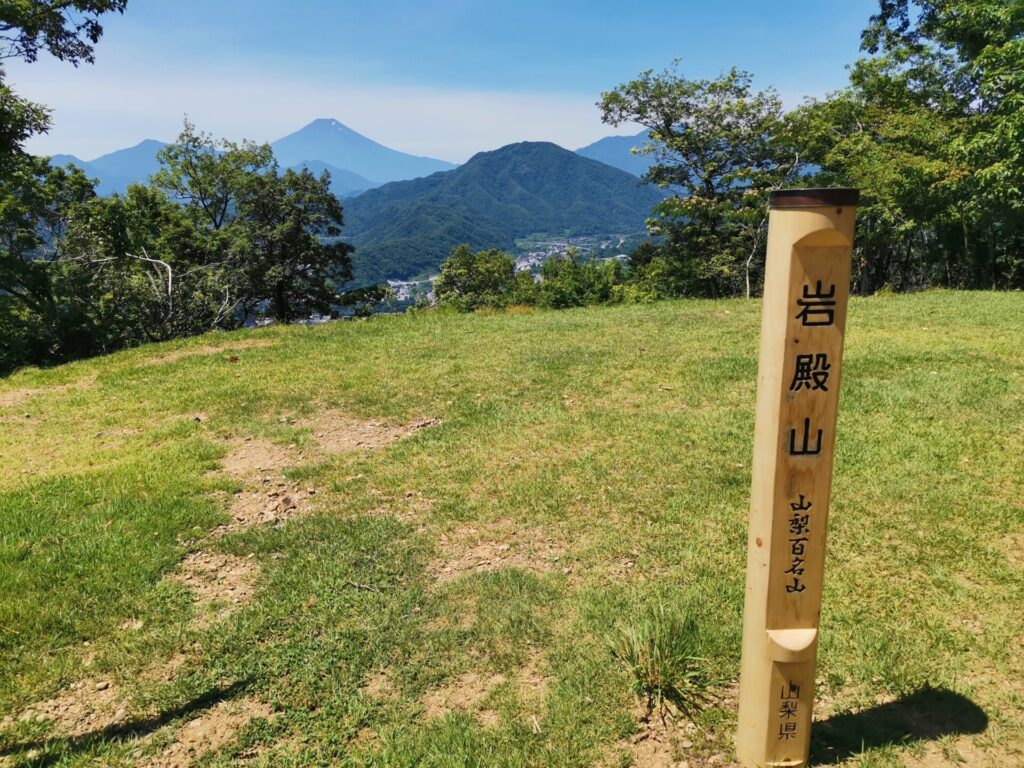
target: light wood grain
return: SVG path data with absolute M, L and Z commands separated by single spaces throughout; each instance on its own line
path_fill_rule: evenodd
M 752 768 L 804 766 L 808 759 L 828 512 L 851 260 L 855 207 L 773 209 L 770 217 L 758 380 L 737 748 L 739 762 Z M 825 298 L 817 298 L 819 281 Z M 798 378 L 798 359 L 804 372 Z

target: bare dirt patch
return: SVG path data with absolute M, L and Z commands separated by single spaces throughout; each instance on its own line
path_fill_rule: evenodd
M 520 698 L 526 708 L 534 714 L 542 708 L 546 694 L 548 681 L 542 670 L 542 655 L 538 652 L 531 655 L 524 666 L 515 677 L 516 688 Z
M 739 768 L 738 764 L 731 760 L 731 756 L 721 752 L 707 753 L 706 738 L 695 725 L 681 718 L 668 714 L 663 718 L 657 712 L 648 714 L 643 706 L 637 703 L 638 731 L 632 738 L 616 743 L 604 761 L 606 765 L 621 764 L 621 757 L 624 753 L 632 758 L 632 765 L 645 768 L 695 768 L 707 766 L 719 766 L 723 768 Z
M 1011 533 L 1002 538 L 1002 547 L 1008 561 L 1011 565 L 1019 567 L 1024 566 L 1024 533 Z
M 20 722 L 50 722 L 63 736 L 74 737 L 103 730 L 124 721 L 126 714 L 122 693 L 115 684 L 107 680 L 84 680 L 73 684 L 54 698 L 33 705 L 17 716 Z
M 244 438 L 232 441 L 228 447 L 228 452 L 221 462 L 223 471 L 233 477 L 242 478 L 269 472 L 278 472 L 300 460 L 303 455 L 292 448 L 276 445 L 268 440 L 257 438 Z
M 335 453 L 377 449 L 391 444 L 420 430 L 441 423 L 436 419 L 419 419 L 404 425 L 392 425 L 379 420 L 359 420 L 336 410 L 329 410 L 319 414 L 316 418 L 295 422 L 299 426 L 309 428 L 321 451 Z
M 165 353 L 146 359 L 143 364 L 149 366 L 167 364 L 191 357 L 223 354 L 227 357 L 231 357 L 235 352 L 243 350 L 263 347 L 276 346 L 279 342 L 268 339 L 250 339 L 237 341 L 227 345 L 203 345 L 181 349 Z
M 369 676 L 359 690 L 366 696 L 375 699 L 387 699 L 392 697 L 395 693 L 394 685 L 389 675 L 383 671 L 378 671 Z
M 158 757 L 146 759 L 145 765 L 157 768 L 185 768 L 203 756 L 215 751 L 229 742 L 241 728 L 255 718 L 272 719 L 274 714 L 268 705 L 253 698 L 246 698 L 220 702 L 195 719 L 189 721 L 182 726 L 175 740 Z
M 504 675 L 484 675 L 474 672 L 467 672 L 448 685 L 427 692 L 422 700 L 425 716 L 432 719 L 442 717 L 451 712 L 467 712 L 484 725 L 495 725 L 498 720 L 497 713 L 482 705 L 495 687 L 505 682 Z
M 568 574 L 569 568 L 561 564 L 568 548 L 551 533 L 542 529 L 518 524 L 506 517 L 497 521 L 476 526 L 463 526 L 440 536 L 437 543 L 443 555 L 432 563 L 430 569 L 441 583 L 467 573 L 487 572 L 509 567 L 535 572 L 548 572 L 560 567 Z
M 17 406 L 24 402 L 38 395 L 55 394 L 76 390 L 83 390 L 91 388 L 95 382 L 96 376 L 92 374 L 74 382 L 48 387 L 30 387 L 0 392 L 0 407 L 4 408 Z
M 215 535 L 223 535 L 247 529 L 259 525 L 280 525 L 290 519 L 305 514 L 309 511 L 311 499 L 316 493 L 316 489 L 309 485 L 264 476 L 260 481 L 258 490 L 244 490 L 234 495 L 230 503 L 229 512 L 232 518 L 231 522 L 216 529 Z
M 177 571 L 168 577 L 185 585 L 192 593 L 200 613 L 197 622 L 204 624 L 213 618 L 223 618 L 251 599 L 259 567 L 253 555 L 245 558 L 221 553 L 198 552 L 187 555 L 181 563 Z
M 382 448 L 423 429 L 441 423 L 436 419 L 419 419 L 404 425 L 393 425 L 377 420 L 357 420 L 338 411 L 331 410 L 321 413 L 317 418 L 293 422 L 296 426 L 310 429 L 317 444 L 318 451 L 324 453 L 339 453 Z M 305 457 L 304 452 L 292 446 L 280 446 L 262 438 L 247 437 L 229 441 L 228 452 L 221 462 L 224 473 L 237 478 L 250 478 L 254 475 L 279 472 L 302 461 Z M 287 417 L 281 421 L 291 422 Z
M 128 720 L 128 697 L 125 692 L 116 682 L 103 678 L 96 678 L 77 681 L 51 699 L 34 704 L 21 713 L 17 719 L 23 722 L 50 722 L 62 736 L 72 738 L 124 725 Z M 171 682 L 193 657 L 185 653 L 175 653 L 171 658 L 150 664 L 138 674 L 138 679 L 146 681 Z M 13 722 L 14 718 L 8 717 L 0 721 L 0 727 L 5 727 Z

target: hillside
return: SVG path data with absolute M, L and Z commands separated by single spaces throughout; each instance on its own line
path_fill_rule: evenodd
M 414 178 L 454 168 L 454 164 L 432 158 L 416 156 L 389 148 L 362 135 L 336 120 L 323 118 L 315 120 L 297 131 L 271 143 L 275 156 L 282 166 L 293 166 L 306 161 L 317 160 L 338 168 L 347 170 L 377 183 Z
M 662 194 L 657 189 L 642 184 L 629 174 L 548 143 L 524 142 L 480 153 L 455 170 L 405 182 L 390 183 L 346 202 L 346 235 L 357 247 L 355 262 L 357 280 L 371 282 L 389 278 L 405 278 L 436 268 L 458 243 L 467 243 L 476 248 L 511 248 L 516 238 L 541 233 L 568 235 L 638 233 Z
M 593 766 L 673 764 L 672 741 L 692 766 L 730 765 L 742 608 L 759 312 L 757 301 L 693 301 L 572 311 L 465 316 L 435 313 L 221 334 L 140 349 L 0 380 L 0 752 L 11 764 L 175 766 L 182 753 L 207 765 Z M 1017 294 L 933 292 L 851 300 L 822 626 L 814 765 L 945 765 L 942 754 L 970 755 L 970 766 L 1021 765 L 1024 605 L 1024 477 L 1019 470 L 1024 436 L 1024 317 Z M 696 717 L 699 739 L 675 720 L 639 722 L 625 671 L 609 652 L 607 637 L 639 623 L 645 609 L 662 603 L 688 617 L 703 671 L 719 682 Z

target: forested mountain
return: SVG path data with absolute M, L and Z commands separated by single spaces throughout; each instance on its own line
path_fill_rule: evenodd
M 454 164 L 432 158 L 415 156 L 386 147 L 360 134 L 335 119 L 317 119 L 296 132 L 271 143 L 275 157 L 282 166 L 288 167 L 315 159 L 335 167 L 347 170 L 378 183 L 415 178 L 454 168 Z
M 346 237 L 358 247 L 353 261 L 358 282 L 374 282 L 389 278 L 406 278 L 437 267 L 455 246 L 465 242 L 474 248 L 512 248 L 516 238 L 540 233 L 569 235 L 641 233 L 653 207 L 663 198 L 661 192 L 625 172 L 546 142 L 525 142 L 478 154 L 455 170 L 405 182 L 390 183 L 345 202 Z
M 599 161 L 638 176 L 644 175 L 655 159 L 650 155 L 632 154 L 632 148 L 643 146 L 648 140 L 648 131 L 645 130 L 634 136 L 609 136 L 576 150 L 577 154 Z

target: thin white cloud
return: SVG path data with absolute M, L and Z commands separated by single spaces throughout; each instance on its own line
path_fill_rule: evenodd
M 77 70 L 57 62 L 41 61 L 31 65 L 10 65 L 8 75 L 18 93 L 53 108 L 53 128 L 49 134 L 32 139 L 28 149 L 39 154 L 71 153 L 87 159 L 152 138 L 171 140 L 178 133 L 185 113 L 199 128 L 220 137 L 269 141 L 298 129 L 316 117 L 333 117 L 382 144 L 411 153 L 462 162 L 477 151 L 492 149 L 514 141 L 549 140 L 573 149 L 610 134 L 630 132 L 628 126 L 615 130 L 601 123 L 595 95 L 509 92 L 294 80 L 272 73 L 252 71 L 217 72 L 181 66 L 159 72 L 132 66 L 134 57 L 119 56 Z

